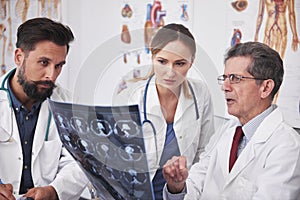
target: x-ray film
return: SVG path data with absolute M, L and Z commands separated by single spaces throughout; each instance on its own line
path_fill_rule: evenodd
M 93 106 L 56 102 L 48 99 L 50 106 L 62 143 L 79 164 L 93 185 L 101 199 L 115 199 L 119 200 L 128 199 L 136 200 L 141 199 L 145 199 L 149 200 L 154 199 L 153 194 L 153 190 L 150 178 L 145 150 L 141 120 L 138 105 L 122 106 L 116 106 L 112 107 L 108 106 Z

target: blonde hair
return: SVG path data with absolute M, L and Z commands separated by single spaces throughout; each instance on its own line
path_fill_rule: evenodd
M 171 23 L 159 29 L 156 33 L 152 38 L 150 42 L 150 49 L 152 56 L 152 58 L 159 52 L 168 44 L 171 42 L 175 41 L 179 41 L 186 45 L 190 50 L 192 54 L 192 63 L 194 59 L 196 51 L 196 45 L 195 40 L 193 36 L 190 32 L 188 28 L 187 28 L 181 24 Z M 150 78 L 150 77 L 154 75 L 154 70 L 153 66 L 152 66 L 148 73 L 145 76 L 132 79 L 131 81 L 136 82 L 142 80 L 146 80 Z M 185 97 L 189 98 L 193 98 L 189 91 L 189 88 L 187 79 L 186 78 L 182 84 Z

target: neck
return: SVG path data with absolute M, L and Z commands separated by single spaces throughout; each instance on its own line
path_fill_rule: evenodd
M 267 102 L 263 104 L 261 104 L 261 106 L 255 108 L 257 109 L 253 109 L 253 112 L 249 113 L 247 116 L 239 117 L 239 121 L 240 121 L 242 125 L 244 125 L 251 120 L 262 113 L 270 107 L 271 105 L 271 104 Z
M 179 90 L 178 92 L 174 92 L 166 88 L 159 86 L 157 86 L 158 97 L 160 102 L 160 107 L 161 105 L 162 112 L 167 123 L 173 122 L 178 102 L 179 96 Z
M 171 89 L 164 87 L 160 85 L 156 85 L 158 95 L 161 100 L 161 98 L 166 99 L 168 99 L 166 100 L 176 98 L 178 99 L 180 94 L 180 87 L 171 90 Z

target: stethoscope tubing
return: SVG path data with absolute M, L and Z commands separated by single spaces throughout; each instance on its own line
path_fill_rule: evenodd
M 14 69 L 10 71 L 4 78 L 1 85 L 0 90 L 1 91 L 3 91 L 7 93 L 7 96 L 9 103 L 10 108 L 13 109 L 12 101 L 11 97 L 7 88 L 5 88 L 5 83 L 12 74 L 16 72 L 16 69 Z M 52 115 L 51 111 L 49 109 L 49 113 L 47 123 L 45 138 L 45 141 L 48 141 L 50 127 Z M 10 139 L 5 142 L 7 142 L 11 141 L 11 140 L 13 133 L 13 129 L 12 131 L 10 134 Z M 11 122 L 12 124 L 13 117 L 11 117 Z M 12 127 L 13 128 L 13 124 L 11 125 Z M 13 112 L 13 111 L 14 110 L 10 111 Z
M 144 113 L 143 114 L 144 118 L 143 123 L 144 125 L 144 122 L 151 122 L 152 126 L 154 127 L 154 126 L 150 120 L 148 120 L 147 115 L 147 111 L 146 113 L 147 109 L 146 106 L 147 96 L 148 90 L 150 83 L 151 80 L 154 75 L 153 75 L 151 76 L 150 76 L 146 83 L 143 97 L 143 109 Z M 190 82 L 188 80 L 188 85 L 193 97 L 195 107 L 196 119 L 196 120 L 199 119 L 199 114 L 198 105 L 195 93 Z
M 148 90 L 150 83 L 151 80 L 154 75 L 153 75 L 151 76 L 150 76 L 146 83 L 143 98 L 143 112 L 144 119 L 142 123 L 143 126 L 148 123 L 153 131 L 154 138 L 155 140 L 156 156 L 156 160 L 157 164 L 159 163 L 158 156 L 157 142 L 156 131 L 154 124 L 147 118 L 147 109 L 146 105 L 147 101 L 147 96 Z M 189 89 L 190 89 L 192 94 L 195 106 L 196 118 L 197 121 L 199 118 L 199 113 L 197 101 L 194 91 L 189 81 L 188 83 Z

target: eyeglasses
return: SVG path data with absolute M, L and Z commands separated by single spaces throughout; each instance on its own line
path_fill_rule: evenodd
M 265 78 L 260 78 L 250 77 L 246 77 L 241 75 L 235 74 L 230 74 L 228 75 L 222 75 L 218 76 L 217 81 L 218 79 L 218 84 L 222 85 L 226 79 L 227 78 L 229 78 L 230 84 L 234 84 L 239 83 L 242 79 L 246 79 L 261 80 L 268 80 Z

